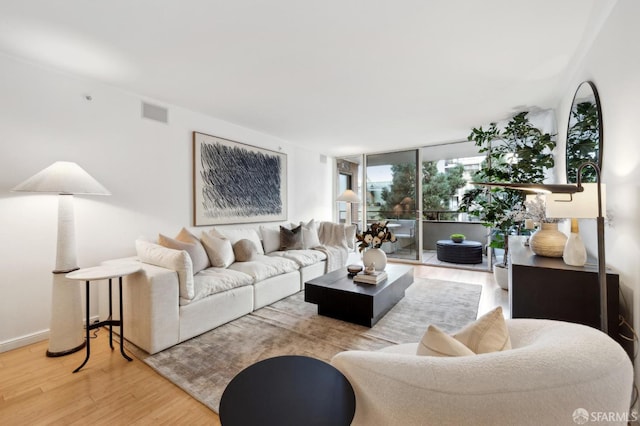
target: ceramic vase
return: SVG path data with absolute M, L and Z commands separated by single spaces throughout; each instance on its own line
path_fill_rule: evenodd
M 579 234 L 579 228 L 577 219 L 572 219 L 571 226 L 571 232 L 564 248 L 563 259 L 566 264 L 572 266 L 582 266 L 586 263 L 587 257 L 586 249 Z
M 376 271 L 382 271 L 386 268 L 387 260 L 386 253 L 382 249 L 378 248 L 368 248 L 363 254 L 363 263 L 365 268 L 373 264 Z
M 541 228 L 530 237 L 529 244 L 532 251 L 537 255 L 548 257 L 562 257 L 567 239 L 565 234 L 558 230 L 558 223 L 542 223 Z

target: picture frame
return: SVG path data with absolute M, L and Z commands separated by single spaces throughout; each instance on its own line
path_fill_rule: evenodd
M 193 196 L 194 226 L 276 221 L 287 221 L 287 154 L 257 147 L 194 131 L 193 136 Z

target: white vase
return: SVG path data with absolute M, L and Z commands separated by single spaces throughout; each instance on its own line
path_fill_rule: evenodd
M 370 248 L 364 251 L 363 258 L 363 263 L 365 268 L 373 264 L 375 271 L 382 271 L 385 269 L 387 262 L 387 258 L 385 253 L 382 249 L 378 248 Z
M 571 226 L 571 233 L 565 245 L 563 253 L 563 259 L 566 264 L 572 266 L 582 266 L 586 263 L 587 257 L 586 249 L 579 234 L 579 229 L 577 219 L 572 219 Z
M 548 257 L 562 257 L 567 239 L 565 234 L 558 230 L 558 223 L 542 223 L 541 228 L 530 237 L 529 244 L 532 251 L 537 255 Z

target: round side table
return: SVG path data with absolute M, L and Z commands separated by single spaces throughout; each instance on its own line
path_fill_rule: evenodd
M 82 364 L 72 372 L 76 373 L 88 362 L 90 355 L 90 330 L 109 325 L 109 341 L 111 349 L 113 350 L 113 326 L 120 326 L 120 351 L 123 357 L 129 361 L 133 360 L 124 351 L 123 309 L 122 298 L 122 277 L 135 273 L 141 269 L 141 265 L 132 262 L 130 263 L 117 263 L 81 269 L 67 274 L 66 277 L 73 280 L 81 281 L 85 281 L 86 291 L 86 356 Z M 109 279 L 109 319 L 90 324 L 90 282 Z M 112 278 L 119 278 L 119 320 L 113 320 L 112 313 Z
M 221 398 L 219 412 L 222 426 L 286 425 L 345 426 L 350 424 L 355 413 L 355 395 L 351 385 L 340 371 L 324 361 L 309 357 L 288 355 L 269 358 L 252 365 L 240 372 L 227 386 Z

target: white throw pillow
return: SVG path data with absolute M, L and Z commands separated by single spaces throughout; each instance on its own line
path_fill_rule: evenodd
M 203 244 L 209 258 L 212 266 L 222 268 L 226 268 L 232 264 L 235 260 L 235 258 L 232 244 L 230 240 L 226 238 L 221 238 L 209 232 L 203 232 L 201 238 Z
M 194 297 L 195 293 L 194 289 L 193 270 L 191 258 L 185 250 L 176 250 L 142 240 L 136 240 L 136 249 L 138 258 L 143 262 L 173 270 L 177 272 L 179 280 L 179 291 L 180 297 L 190 300 Z
M 319 226 L 312 218 L 308 223 L 300 222 L 302 229 L 303 249 L 311 249 L 315 247 L 321 246 L 319 238 L 318 230 Z
M 279 227 L 267 226 L 260 226 L 260 231 L 262 238 L 262 242 L 264 250 L 266 254 L 273 252 L 278 251 L 280 247 L 280 232 Z
M 200 240 L 183 227 L 180 232 L 174 239 L 159 233 L 158 242 L 161 246 L 173 249 L 180 250 L 185 250 L 191 258 L 193 267 L 193 273 L 196 274 L 211 265 L 210 264 L 208 256 Z
M 444 356 L 461 356 L 501 351 L 511 349 L 511 343 L 501 307 L 497 307 L 468 325 L 452 336 L 447 335 L 435 326 L 429 326 L 418 346 L 417 355 Z
M 242 239 L 247 239 L 253 242 L 258 250 L 258 254 L 263 254 L 265 253 L 259 236 L 257 230 L 249 228 L 245 229 L 234 229 L 218 228 L 214 228 L 208 232 L 212 235 L 218 235 L 230 240 L 232 245 Z
M 453 337 L 447 334 L 434 325 L 429 325 L 428 329 L 418 345 L 417 355 L 423 355 L 443 357 L 451 357 L 475 355 L 475 353 Z
M 356 242 L 357 225 L 345 225 L 345 237 L 347 245 L 350 250 L 355 250 Z

